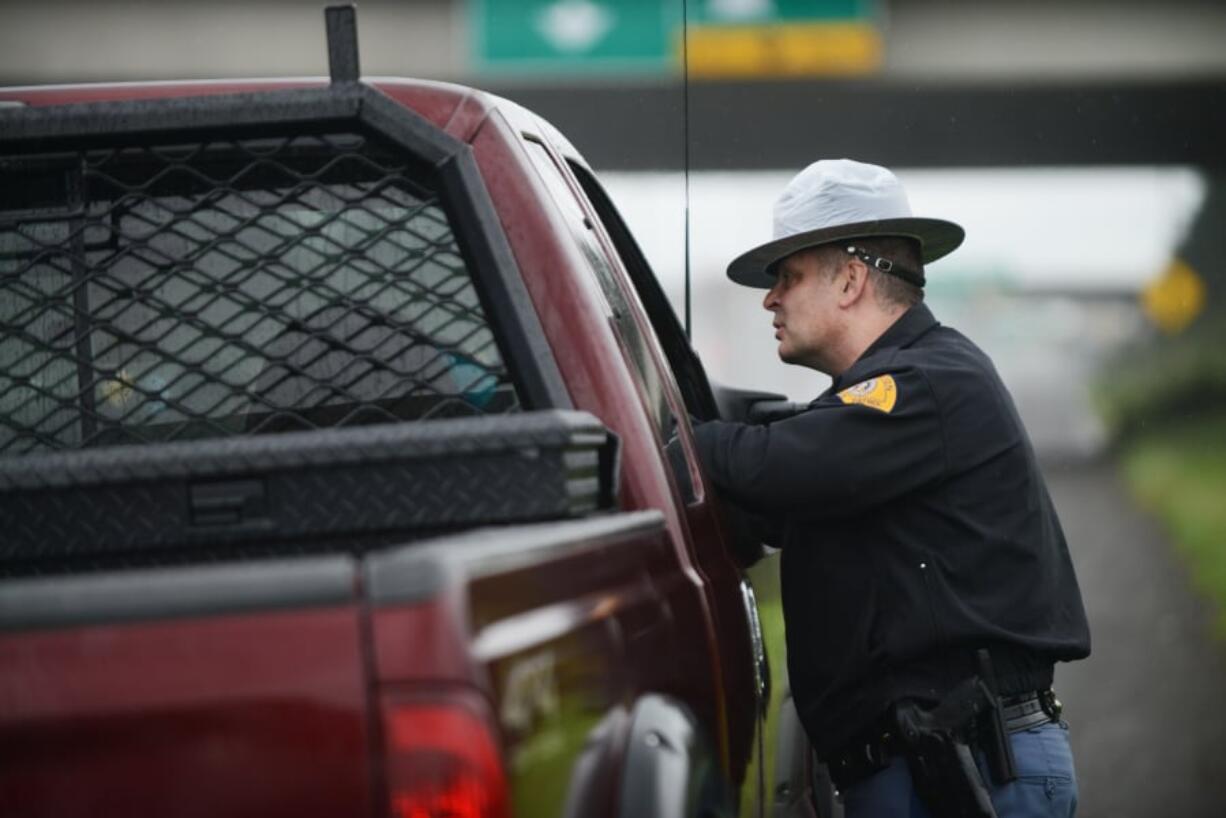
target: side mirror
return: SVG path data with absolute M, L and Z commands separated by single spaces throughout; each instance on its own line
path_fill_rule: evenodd
M 772 422 L 794 414 L 805 409 L 807 405 L 789 401 L 783 394 L 727 386 L 711 381 L 711 388 L 719 411 L 720 419 L 760 424 Z

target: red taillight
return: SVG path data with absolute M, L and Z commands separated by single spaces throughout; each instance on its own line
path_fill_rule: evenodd
M 384 700 L 383 711 L 387 753 L 386 768 L 391 818 L 508 818 L 507 787 L 499 752 L 486 710 L 477 697 L 461 695 L 429 700 L 391 697 Z

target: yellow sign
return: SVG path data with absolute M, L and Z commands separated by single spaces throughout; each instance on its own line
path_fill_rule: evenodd
M 896 384 L 892 376 L 887 374 L 867 380 L 839 392 L 838 397 L 846 404 L 857 404 L 870 407 L 889 414 L 895 406 L 897 396 L 897 389 Z
M 881 35 L 876 26 L 865 22 L 841 21 L 833 22 L 773 24 L 742 26 L 690 26 L 687 39 L 686 67 L 690 76 L 701 78 L 836 75 L 851 75 L 871 73 L 879 69 L 883 61 L 883 47 Z
M 1163 331 L 1174 335 L 1188 327 L 1204 308 L 1206 300 L 1206 288 L 1204 282 L 1191 266 L 1181 259 L 1175 258 L 1163 273 L 1146 287 L 1141 294 L 1142 307 L 1148 318 Z

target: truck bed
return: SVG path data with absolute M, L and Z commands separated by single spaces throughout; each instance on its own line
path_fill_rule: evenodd
M 558 709 L 590 721 L 649 681 L 627 673 L 620 662 L 653 656 L 654 687 L 677 681 L 671 616 L 683 588 L 656 585 L 650 578 L 671 555 L 658 511 L 480 528 L 362 555 L 325 555 L 11 579 L 0 585 L 0 786 L 6 813 L 28 816 L 97 815 L 375 816 L 417 779 L 395 779 L 396 770 L 421 771 L 421 733 L 405 735 L 416 713 L 469 713 L 491 730 L 496 706 L 507 751 L 528 753 L 557 730 Z M 599 781 L 569 782 L 573 796 L 593 800 L 579 814 L 590 814 L 600 801 Z M 518 814 L 533 815 L 533 790 L 524 790 Z M 569 786 L 563 777 L 547 785 L 564 792 Z

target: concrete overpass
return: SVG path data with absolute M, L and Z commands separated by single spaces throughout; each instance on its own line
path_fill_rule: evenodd
M 1138 0 L 895 0 L 882 3 L 883 64 L 870 78 L 830 80 L 684 82 L 681 73 L 653 76 L 527 77 L 476 73 L 471 67 L 468 4 L 459 0 L 365 0 L 358 11 L 364 73 L 434 77 L 478 85 L 514 99 L 552 119 L 602 169 L 681 168 L 687 156 L 693 169 L 794 167 L 816 156 L 849 154 L 902 167 L 1158 163 L 1222 167 L 1226 150 L 1226 4 L 1201 0 L 1142 2 Z M 320 0 L 216 0 L 46 0 L 40 3 L 0 2 L 0 84 L 249 76 L 323 75 L 326 71 Z

